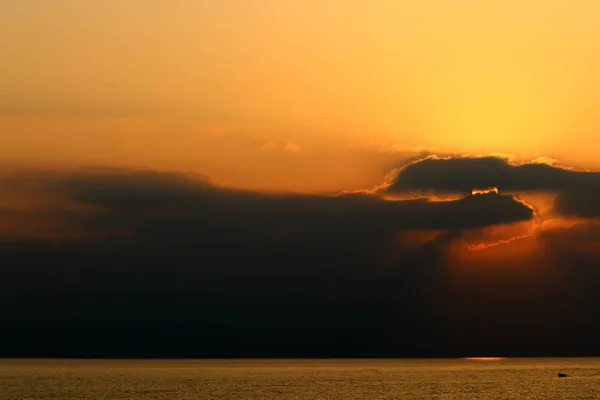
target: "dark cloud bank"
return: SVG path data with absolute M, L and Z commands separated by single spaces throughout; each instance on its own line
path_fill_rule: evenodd
M 470 195 L 456 201 L 432 202 L 424 200 L 388 201 L 366 194 L 328 196 L 260 194 L 216 187 L 197 177 L 146 171 L 92 170 L 73 174 L 21 176 L 16 183 L 28 182 L 96 210 L 65 213 L 63 217 L 79 229 L 93 232 L 116 231 L 124 234 L 70 242 L 4 240 L 0 245 L 0 296 L 2 300 L 0 340 L 0 356 L 154 357 L 344 357 L 506 355 L 570 355 L 600 353 L 597 338 L 600 328 L 594 317 L 600 303 L 591 283 L 598 276 L 595 253 L 582 253 L 556 237 L 543 238 L 545 260 L 560 261 L 554 273 L 523 272 L 531 261 L 520 261 L 522 269 L 495 265 L 471 275 L 457 286 L 451 272 L 462 266 L 448 254 L 462 231 L 531 219 L 533 211 L 510 195 Z M 476 180 L 476 187 L 496 184 Z M 421 241 L 420 232 L 435 232 Z M 581 234 L 589 238 L 594 226 Z
M 429 191 L 453 193 L 471 193 L 473 188 L 497 187 L 501 191 L 536 191 L 551 192 L 559 194 L 555 206 L 557 212 L 566 215 L 587 218 L 600 218 L 600 172 L 577 171 L 541 163 L 510 164 L 506 159 L 494 157 L 465 157 L 445 158 L 429 157 L 414 162 L 402 168 L 387 190 L 391 193 L 398 193 L 414 191 Z

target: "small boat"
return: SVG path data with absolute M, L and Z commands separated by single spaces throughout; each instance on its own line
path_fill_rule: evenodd
M 559 372 L 558 375 L 559 378 L 563 378 L 568 376 L 569 375 Z

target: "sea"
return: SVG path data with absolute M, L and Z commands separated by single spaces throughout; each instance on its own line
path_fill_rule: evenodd
M 403 399 L 450 399 L 454 400 L 493 399 L 587 399 L 600 399 L 600 358 L 486 358 L 482 359 L 334 359 L 220 360 L 198 359 L 172 360 L 54 359 L 0 359 L 0 399 L 20 400 L 41 399 L 145 399 Z M 558 378 L 558 371 L 567 374 L 567 378 Z

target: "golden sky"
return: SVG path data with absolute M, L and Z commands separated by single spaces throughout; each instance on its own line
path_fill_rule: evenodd
M 600 91 L 599 2 L 594 0 L 509 0 L 492 2 L 476 0 L 387 1 L 329 0 L 284 1 L 278 0 L 127 0 L 84 1 L 72 0 L 21 0 L 4 2 L 0 16 L 2 56 L 0 60 L 0 158 L 6 164 L 33 165 L 123 165 L 195 171 L 210 176 L 215 182 L 239 187 L 278 190 L 319 191 L 362 188 L 381 182 L 381 176 L 396 161 L 420 152 L 484 154 L 509 153 L 525 158 L 555 157 L 567 164 L 600 168 L 595 156 L 599 123 L 596 108 Z

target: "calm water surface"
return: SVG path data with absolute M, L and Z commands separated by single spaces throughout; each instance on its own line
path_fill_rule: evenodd
M 525 358 L 498 361 L 438 360 L 33 360 L 0 360 L 0 399 L 22 400 L 31 399 L 463 399 L 600 399 L 600 358 L 543 359 Z M 559 370 L 569 374 L 568 378 L 557 378 L 556 374 Z

